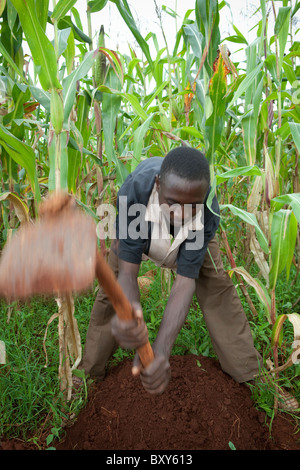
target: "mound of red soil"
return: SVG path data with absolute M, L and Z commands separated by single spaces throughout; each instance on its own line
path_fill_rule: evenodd
M 131 362 L 126 361 L 111 369 L 105 380 L 93 389 L 86 408 L 81 411 L 76 422 L 66 430 L 66 435 L 62 442 L 55 445 L 57 450 L 229 450 L 232 445 L 238 450 L 300 450 L 300 435 L 296 433 L 296 423 L 285 414 L 278 414 L 273 421 L 270 433 L 265 413 L 256 409 L 251 398 L 251 392 L 245 385 L 237 383 L 221 370 L 218 361 L 209 358 L 188 355 L 171 357 L 172 378 L 165 392 L 161 395 L 150 395 L 143 388 L 139 379 L 131 376 Z

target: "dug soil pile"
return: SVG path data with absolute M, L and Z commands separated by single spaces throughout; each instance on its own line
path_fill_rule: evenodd
M 87 406 L 79 415 L 77 421 L 70 427 L 66 429 L 66 435 L 62 442 L 55 445 L 57 450 L 229 450 L 232 445 L 238 450 L 300 450 L 300 436 L 294 420 L 284 413 L 277 415 L 272 424 L 271 432 L 266 424 L 267 420 L 265 413 L 256 409 L 251 398 L 251 392 L 245 385 L 239 384 L 222 372 L 218 361 L 209 358 L 189 355 L 171 357 L 172 378 L 165 392 L 158 396 L 149 395 L 143 388 L 139 379 L 131 376 L 131 362 L 126 361 L 111 369 L 105 380 L 92 389 Z

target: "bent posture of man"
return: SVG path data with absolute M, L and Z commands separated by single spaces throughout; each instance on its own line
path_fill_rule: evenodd
M 169 359 L 175 340 L 187 317 L 194 293 L 201 308 L 213 346 L 223 370 L 239 383 L 252 380 L 259 372 L 263 360 L 254 347 L 250 327 L 233 283 L 224 269 L 215 235 L 219 222 L 219 206 L 215 196 L 210 209 L 206 204 L 210 189 L 210 174 L 208 162 L 202 153 L 195 149 L 181 146 L 169 152 L 164 158 L 153 157 L 141 162 L 125 181 L 118 194 L 116 228 L 116 239 L 112 244 L 108 260 L 130 302 L 139 321 L 123 322 L 118 319 L 105 293 L 100 287 L 92 311 L 81 368 L 97 380 L 102 380 L 105 375 L 106 365 L 118 344 L 127 348 L 138 348 L 147 341 L 147 329 L 143 319 L 137 278 L 142 260 L 151 258 L 158 266 L 176 269 L 176 275 L 156 339 L 152 345 L 155 358 L 148 367 L 142 368 L 137 355 L 134 360 L 132 372 L 139 373 L 144 388 L 150 393 L 163 393 L 171 377 Z

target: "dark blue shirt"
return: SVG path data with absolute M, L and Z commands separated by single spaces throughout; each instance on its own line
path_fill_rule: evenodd
M 155 176 L 160 174 L 160 169 L 163 159 L 162 157 L 151 157 L 141 162 L 137 167 L 126 179 L 118 193 L 117 202 L 116 235 L 119 240 L 118 256 L 121 260 L 136 264 L 141 264 L 143 254 L 147 255 L 150 247 L 151 237 L 151 223 L 146 221 L 141 230 L 140 237 L 134 239 L 129 237 L 123 238 L 124 228 L 127 230 L 128 226 L 137 216 L 135 215 L 127 216 L 127 227 L 120 226 L 120 221 L 126 220 L 120 214 L 120 210 L 128 212 L 128 208 L 134 204 L 140 204 L 147 206 L 155 181 Z M 207 196 L 204 202 L 204 242 L 200 249 L 187 249 L 187 241 L 183 242 L 180 246 L 177 258 L 177 273 L 183 276 L 197 279 L 207 250 L 208 243 L 214 236 L 219 224 L 219 217 L 209 210 L 206 204 Z M 215 195 L 212 204 L 212 210 L 219 215 L 219 206 Z M 127 196 L 127 207 L 120 207 L 120 196 Z M 189 243 L 191 243 L 193 235 L 189 236 Z M 118 235 L 122 233 L 122 237 Z

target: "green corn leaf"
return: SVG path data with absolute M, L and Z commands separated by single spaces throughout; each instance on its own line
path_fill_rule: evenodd
M 6 6 L 6 0 L 0 0 L 0 16 L 2 16 L 2 14 Z
M 152 120 L 156 113 L 150 115 L 142 125 L 137 128 L 137 129 L 134 133 L 134 137 L 133 156 L 131 164 L 131 171 L 133 171 L 140 162 L 141 158 L 144 140 L 145 135 L 148 130 Z
M 173 129 L 173 134 L 175 134 L 183 132 L 188 134 L 200 140 L 201 141 L 203 141 L 203 137 L 202 133 L 193 126 L 182 126 L 182 127 L 175 129 Z
M 197 57 L 201 59 L 203 54 L 202 49 L 202 44 L 203 38 L 202 34 L 198 29 L 197 25 L 194 23 L 183 27 L 183 29 L 184 33 L 188 40 L 192 48 L 193 54 Z
M 73 30 L 71 29 L 67 42 L 67 46 L 64 52 L 63 51 L 63 55 L 66 61 L 67 74 L 69 75 L 72 74 L 75 55 L 75 42 Z
M 254 214 L 248 212 L 233 205 L 229 204 L 224 204 L 226 205 L 220 205 L 220 209 L 222 210 L 226 208 L 229 208 L 233 214 L 237 216 L 243 220 L 247 223 L 254 226 L 256 231 L 256 233 L 261 249 L 267 254 L 269 253 L 268 242 L 265 235 L 260 227 Z
M 31 86 L 29 87 L 33 97 L 45 108 L 45 110 L 49 112 L 50 114 L 50 93 L 47 92 L 40 88 L 33 86 Z
M 57 40 L 58 44 L 58 57 L 60 57 L 65 51 L 68 45 L 68 39 L 72 31 L 71 28 L 68 28 L 64 29 L 58 30 Z M 52 41 L 53 47 L 54 45 L 54 41 Z
M 6 49 L 0 41 L 0 53 L 9 65 L 14 70 L 24 83 L 27 83 L 27 81 L 24 76 L 23 73 L 16 64 L 12 57 L 9 54 Z
M 240 167 L 236 169 L 230 170 L 227 171 L 221 174 L 216 174 L 216 176 L 217 184 L 221 183 L 229 179 L 241 176 L 260 176 L 263 174 L 261 170 L 256 166 L 248 166 L 244 167 Z
M 287 235 L 288 239 L 287 244 L 287 252 L 286 269 L 286 273 L 287 281 L 289 280 L 290 272 L 291 267 L 294 254 L 297 236 L 297 231 L 298 227 L 297 224 L 297 220 L 293 212 L 290 215 L 288 231 Z
M 7 5 L 7 20 L 9 28 L 12 34 L 14 35 L 14 27 L 16 19 L 18 14 L 16 10 L 10 1 L 8 0 Z
M 253 82 L 246 92 L 246 96 L 249 100 L 248 109 L 246 113 L 242 119 L 242 126 L 244 147 L 248 164 L 252 165 L 256 162 L 256 158 L 258 123 L 258 119 L 262 95 L 264 80 L 264 78 L 260 72 L 255 78 Z
M 153 70 L 153 62 L 151 56 L 149 47 L 147 43 L 139 31 L 137 27 L 131 12 L 128 4 L 126 0 L 110 0 L 115 3 L 123 19 L 129 28 L 138 43 L 145 55 L 152 70 Z
M 7 152 L 20 166 L 26 170 L 29 179 L 31 183 L 32 189 L 36 199 L 38 202 L 40 199 L 40 193 L 37 178 L 35 162 L 35 156 L 34 152 L 31 147 L 27 145 L 22 141 L 18 139 L 12 134 L 0 123 L 0 144 L 4 147 Z
M 62 17 L 62 19 L 58 22 L 58 28 L 61 29 L 67 29 L 65 28 L 71 27 L 75 38 L 77 41 L 82 42 L 90 44 L 92 43 L 92 39 L 88 36 L 79 28 L 74 24 L 69 15 Z
M 275 24 L 274 31 L 278 37 L 279 45 L 279 58 L 278 56 L 279 68 L 281 69 L 282 64 L 289 32 L 290 23 L 289 25 L 290 19 L 291 7 L 280 7 L 278 13 Z
M 35 3 L 36 10 L 38 19 L 40 23 L 43 30 L 44 31 L 46 31 L 46 27 L 48 19 L 49 1 L 50 0 L 46 0 L 40 1 L 41 0 L 36 0 Z
M 270 289 L 274 289 L 279 275 L 287 265 L 290 254 L 290 249 L 294 250 L 296 238 L 295 226 L 292 219 L 290 217 L 292 213 L 288 210 L 281 209 L 278 211 L 273 213 L 271 221 L 271 260 L 272 262 L 270 272 Z M 291 248 L 290 246 L 291 240 L 293 244 Z M 290 223 L 291 219 L 292 223 Z
M 289 124 L 293 139 L 295 143 L 299 153 L 300 153 L 300 123 L 290 122 Z
M 264 63 L 266 66 L 271 75 L 272 79 L 274 82 L 274 83 L 278 85 L 277 73 L 276 56 L 275 54 L 269 54 L 265 59 Z M 277 93 L 275 91 L 274 93 L 275 95 L 275 92 L 277 97 Z
M 212 105 L 212 112 L 207 118 L 205 124 L 205 133 L 208 146 L 206 154 L 211 164 L 213 163 L 214 154 L 221 140 L 222 133 L 224 129 L 224 125 L 226 108 L 226 101 L 225 97 L 227 89 L 225 70 L 222 55 L 220 54 L 216 68 L 216 71 L 211 80 L 209 88 L 209 95 Z
M 208 75 L 210 78 L 212 76 L 214 59 L 215 60 L 220 43 L 219 18 L 219 9 L 218 0 L 196 0 L 195 9 L 196 22 L 198 26 L 200 32 L 202 33 L 203 39 L 202 49 L 204 50 L 205 44 L 207 48 L 207 55 L 205 59 L 204 65 Z
M 146 112 L 149 107 L 152 103 L 155 98 L 169 85 L 169 81 L 163 81 L 160 86 L 155 89 L 155 90 L 150 96 L 146 103 L 142 109 L 142 110 L 138 107 L 140 112 L 132 121 L 119 138 L 121 140 L 128 133 L 131 128 L 135 128 L 138 123 L 140 118 L 142 118 L 142 120 L 146 120 L 148 116 L 147 112 Z M 107 89 L 106 88 L 107 92 L 116 92 L 115 91 Z
M 297 1 L 293 11 L 291 15 L 293 17 L 297 12 L 300 8 L 300 3 L 298 0 L 298 3 Z
M 86 95 L 79 95 L 77 103 L 76 112 L 77 117 L 75 126 L 76 126 L 77 131 L 80 135 L 82 140 L 81 147 L 78 143 L 78 139 L 75 139 L 75 141 L 78 149 L 68 148 L 68 186 L 69 190 L 76 194 L 77 184 L 77 180 L 80 169 L 83 162 L 82 157 L 84 147 L 87 145 L 90 134 L 90 129 L 87 123 L 90 107 L 90 101 Z
M 260 62 L 249 74 L 245 75 L 245 77 L 238 87 L 238 88 L 235 92 L 231 101 L 228 105 L 229 108 L 235 101 L 237 101 L 239 97 L 240 98 L 243 93 L 248 90 L 249 86 L 251 86 L 256 77 L 261 70 L 264 62 Z
M 300 193 L 290 193 L 292 194 L 288 194 L 276 197 L 271 200 L 271 207 L 275 209 L 273 210 L 278 210 L 286 204 L 290 206 L 299 224 L 300 224 Z
M 293 88 L 293 84 L 295 83 L 298 83 L 297 80 L 296 70 L 294 69 L 293 64 L 291 60 L 285 57 L 282 63 L 283 68 L 287 79 Z M 290 100 L 292 101 L 291 97 Z
M 121 99 L 121 92 L 120 95 L 116 89 L 116 93 L 112 93 L 108 87 L 107 88 L 108 92 L 103 93 L 102 106 L 102 119 L 105 148 L 106 156 L 108 160 L 111 164 L 115 158 L 114 145 L 114 138 L 116 122 L 116 119 L 120 109 Z M 113 70 L 110 68 L 108 72 L 107 79 L 107 84 L 116 88 L 120 87 L 120 83 Z M 99 87 L 100 90 L 107 87 Z
M 31 52 L 39 77 L 40 83 L 44 90 L 49 90 L 53 88 L 62 88 L 57 77 L 57 63 L 54 48 L 43 30 L 36 13 L 34 0 L 26 0 L 26 3 L 22 0 L 11 0 L 18 13 L 23 30 Z
M 54 9 L 51 16 L 52 20 L 56 20 L 57 22 L 65 16 L 70 9 L 71 11 L 71 9 L 77 1 L 78 0 L 59 0 Z
M 248 46 L 248 43 L 244 36 L 237 35 L 234 35 L 226 37 L 222 40 L 225 42 L 226 41 L 236 43 L 243 44 L 247 44 Z
M 138 98 L 134 95 L 129 93 L 125 93 L 109 87 L 107 86 L 99 86 L 98 90 L 104 92 L 107 94 L 112 94 L 117 96 L 122 97 L 128 101 L 131 105 L 136 114 L 144 121 L 148 118 L 148 115 L 144 109 L 140 104 Z
M 249 44 L 248 43 L 245 37 L 237 27 L 234 24 L 232 25 L 235 32 L 238 37 L 240 37 L 245 44 Z M 219 8 L 220 10 L 220 6 L 219 4 Z
M 278 36 L 280 32 L 285 26 L 285 24 L 289 17 L 289 15 L 291 8 L 289 7 L 280 7 L 279 9 L 274 28 L 274 33 Z
M 108 0 L 92 0 L 88 1 L 88 8 L 92 14 L 92 12 L 97 12 L 103 9 L 108 2 Z
M 75 99 L 76 93 L 76 87 L 77 81 L 86 76 L 86 75 L 92 66 L 96 55 L 96 51 L 92 51 L 87 53 L 82 61 L 78 67 L 68 76 L 63 80 L 62 84 L 63 88 L 64 104 L 64 120 L 66 124 L 67 122 Z

